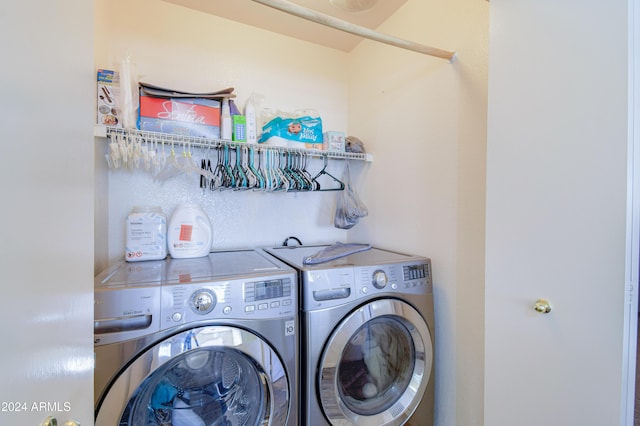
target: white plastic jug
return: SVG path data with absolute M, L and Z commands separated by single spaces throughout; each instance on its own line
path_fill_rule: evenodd
M 195 258 L 209 255 L 212 243 L 212 226 L 209 218 L 202 208 L 198 205 L 194 204 L 184 204 L 176 207 L 170 219 L 167 234 L 168 249 L 172 258 Z

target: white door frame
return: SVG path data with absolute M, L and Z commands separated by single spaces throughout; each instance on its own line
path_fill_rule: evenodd
M 623 341 L 625 358 L 623 362 L 623 389 L 621 426 L 634 426 L 635 390 L 638 317 L 638 280 L 640 265 L 640 130 L 640 87 L 640 21 L 640 0 L 629 0 L 628 5 L 629 9 L 628 88 L 629 97 L 628 102 L 628 158 L 627 185 L 627 237 L 625 286 L 624 321 L 624 337 Z

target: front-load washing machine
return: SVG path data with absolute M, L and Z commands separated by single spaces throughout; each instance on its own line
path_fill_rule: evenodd
M 215 251 L 205 257 L 119 264 L 98 275 L 95 282 L 95 424 L 99 426 L 274 425 L 298 425 L 297 400 L 298 363 L 297 344 L 297 279 L 293 269 L 261 251 L 254 250 Z
M 424 426 L 433 425 L 434 395 L 434 318 L 430 259 L 373 248 L 314 265 L 305 264 L 305 259 L 329 248 L 321 246 L 294 246 L 264 249 L 299 270 L 301 369 L 301 419 L 303 425 L 405 425 Z

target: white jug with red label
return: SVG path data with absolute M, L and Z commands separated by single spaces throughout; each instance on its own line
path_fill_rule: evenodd
M 167 231 L 167 240 L 169 252 L 172 258 L 194 258 L 207 256 L 211 250 L 212 240 L 212 226 L 209 218 L 201 206 L 194 204 L 183 204 L 176 207 L 170 219 Z

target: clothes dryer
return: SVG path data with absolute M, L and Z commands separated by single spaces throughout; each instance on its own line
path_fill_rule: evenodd
M 297 425 L 298 362 L 297 345 L 297 284 L 295 270 L 258 250 L 215 251 L 206 257 L 130 263 L 123 262 L 97 276 L 95 283 L 95 422 L 96 426 L 205 425 Z
M 274 248 L 265 250 L 299 270 L 301 346 L 301 417 L 302 425 L 405 425 L 424 426 L 433 425 L 434 395 L 434 319 L 430 259 L 373 248 L 319 264 L 307 265 L 303 260 L 326 248 L 322 246 L 295 246 Z

